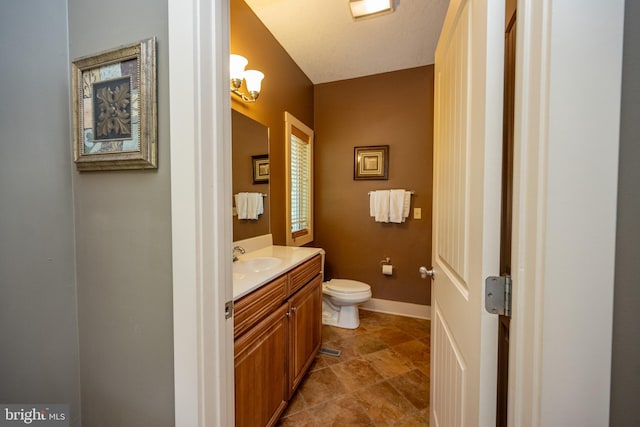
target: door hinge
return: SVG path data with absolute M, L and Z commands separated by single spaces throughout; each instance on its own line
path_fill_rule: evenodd
M 234 308 L 234 304 L 233 301 L 227 301 L 225 304 L 225 319 L 228 319 L 232 317 Z
M 490 313 L 511 317 L 512 312 L 511 308 L 512 280 L 510 276 L 506 275 L 497 277 L 493 276 L 488 277 L 485 282 L 485 309 Z

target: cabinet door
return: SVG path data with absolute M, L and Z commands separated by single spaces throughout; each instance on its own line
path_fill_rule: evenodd
M 313 360 L 321 345 L 322 323 L 322 280 L 319 274 L 307 285 L 289 299 L 290 325 L 289 396 L 292 396 L 294 391 Z
M 287 367 L 288 321 L 288 304 L 283 304 L 275 312 L 237 339 L 234 346 L 235 376 L 235 415 L 237 427 L 252 427 L 271 426 L 275 424 L 286 405 L 288 397 Z

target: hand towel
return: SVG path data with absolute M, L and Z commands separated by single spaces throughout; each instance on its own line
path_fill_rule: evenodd
M 389 222 L 389 200 L 390 190 L 378 190 L 371 193 L 370 198 L 370 204 L 371 216 L 375 217 L 375 221 L 380 222 Z
M 403 216 L 402 222 L 404 222 L 409 215 L 410 213 L 411 192 L 409 191 L 405 191 L 404 196 L 404 201 L 403 212 L 402 216 Z
M 399 189 L 391 189 L 389 197 L 389 221 L 395 223 L 402 223 L 404 220 L 403 212 L 404 214 L 405 195 L 406 191 Z
M 375 191 L 371 191 L 369 192 L 370 202 L 370 215 L 371 217 L 375 217 L 376 207 L 376 193 Z
M 249 193 L 239 193 L 234 196 L 235 197 L 236 211 L 239 220 L 240 219 L 247 219 L 247 194 Z
M 259 215 L 263 212 L 263 202 L 261 193 L 247 193 L 247 201 L 246 218 L 248 219 L 257 220 Z
M 375 217 L 376 207 L 376 193 L 375 191 L 371 191 L 369 192 L 370 202 L 370 215 L 371 217 Z

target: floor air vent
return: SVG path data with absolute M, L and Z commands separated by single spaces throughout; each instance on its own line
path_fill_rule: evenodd
M 338 357 L 341 355 L 341 350 L 329 348 L 322 347 L 321 349 L 320 347 L 319 353 L 333 356 Z

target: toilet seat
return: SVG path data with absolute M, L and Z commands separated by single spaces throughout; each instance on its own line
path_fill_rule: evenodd
M 336 298 L 340 301 L 363 301 L 368 300 L 371 296 L 371 289 L 369 285 L 358 281 L 346 279 L 332 279 L 331 281 L 324 283 L 323 289 L 323 293 Z
M 326 287 L 330 290 L 334 291 L 338 293 L 352 293 L 366 291 L 370 291 L 370 286 L 362 282 L 346 279 L 333 279 L 325 283 Z

